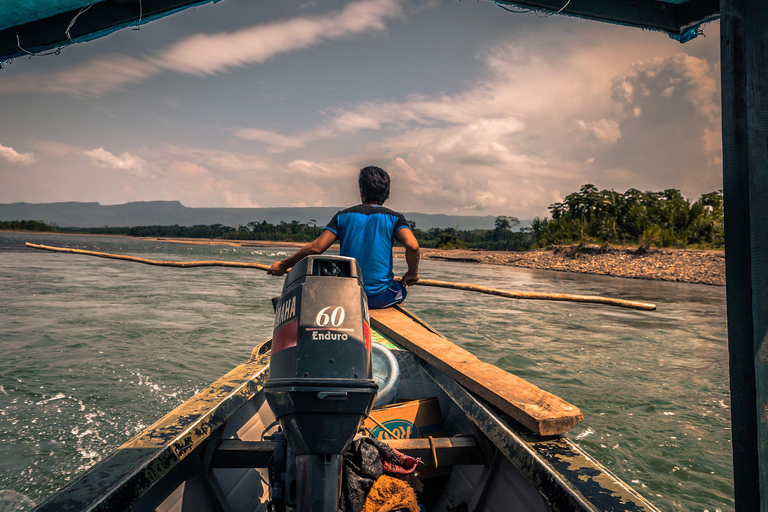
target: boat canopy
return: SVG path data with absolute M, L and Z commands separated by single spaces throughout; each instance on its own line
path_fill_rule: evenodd
M 72 43 L 92 40 L 109 34 L 122 28 L 144 24 L 188 8 L 221 0 L 15 0 L 11 1 L 0 1 L 0 62 L 17 57 L 55 51 Z
M 548 14 L 557 13 L 594 20 L 664 32 L 682 43 L 689 41 L 701 33 L 701 26 L 706 23 L 718 19 L 720 14 L 720 0 L 524 0 L 516 1 L 495 0 L 496 4 L 514 12 L 524 12 L 531 10 L 541 11 Z
M 221 0 L 16 0 L 0 2 L 0 61 L 57 50 L 72 43 L 92 40 L 123 28 L 143 24 L 190 7 Z M 514 1 L 496 0 L 497 5 L 514 12 L 536 11 L 546 15 L 555 13 L 661 31 L 682 42 L 688 41 L 700 33 L 700 26 L 719 17 L 719 0 L 528 0 Z

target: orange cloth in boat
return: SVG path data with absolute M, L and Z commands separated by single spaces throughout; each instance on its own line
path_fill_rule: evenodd
M 419 509 L 415 492 L 411 486 L 405 481 L 385 474 L 378 478 L 374 483 L 367 496 L 362 512 L 389 512 L 403 510 L 407 510 L 410 512 L 419 512 Z

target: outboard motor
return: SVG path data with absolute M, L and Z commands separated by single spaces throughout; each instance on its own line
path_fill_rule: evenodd
M 297 508 L 299 512 L 337 512 L 341 485 L 342 454 L 358 431 L 361 421 L 371 410 L 377 389 L 372 373 L 369 317 L 359 264 L 352 258 L 333 256 L 309 256 L 295 265 L 286 277 L 281 298 L 277 305 L 271 354 L 270 375 L 265 387 L 266 399 L 279 422 L 296 457 L 297 485 Z

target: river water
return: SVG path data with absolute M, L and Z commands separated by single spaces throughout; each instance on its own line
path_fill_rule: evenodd
M 29 242 L 171 260 L 229 260 L 268 263 L 285 256 L 290 249 L 184 245 L 110 237 L 7 233 L 0 235 L 0 512 L 27 510 L 250 355 L 253 346 L 270 336 L 273 314 L 270 298 L 278 295 L 283 281 L 256 270 L 216 268 L 175 269 L 28 249 L 22 244 Z M 644 281 L 475 264 L 424 261 L 421 276 L 518 290 L 589 294 L 656 302 L 660 308 L 651 313 L 600 306 L 538 301 L 519 301 L 431 288 L 412 288 L 406 305 L 454 341 L 480 357 L 565 398 L 580 407 L 586 419 L 567 435 L 664 511 L 733 511 L 725 305 L 725 288 Z M 395 260 L 396 269 L 404 270 L 404 260 Z

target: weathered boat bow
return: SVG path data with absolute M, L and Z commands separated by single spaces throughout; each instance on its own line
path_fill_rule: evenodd
M 270 339 L 254 349 L 251 358 L 178 407 L 43 502 L 36 511 L 106 511 L 121 510 L 144 511 L 267 511 L 271 498 L 267 470 L 277 446 L 265 436 L 274 424 L 274 417 L 266 403 L 263 387 L 269 373 Z M 420 472 L 426 488 L 434 485 L 444 506 L 457 506 L 464 502 L 469 508 L 497 512 L 511 508 L 526 511 L 616 511 L 659 512 L 649 502 L 562 435 L 538 435 L 496 405 L 461 384 L 449 374 L 398 343 L 406 341 L 402 334 L 396 340 L 387 336 L 418 318 L 403 308 L 373 313 L 374 341 L 392 347 L 402 371 L 399 391 L 406 397 L 436 396 L 440 401 L 446 436 L 429 439 L 389 439 L 390 445 L 410 455 L 421 457 L 425 463 Z M 436 330 L 420 320 L 421 329 L 448 343 Z

